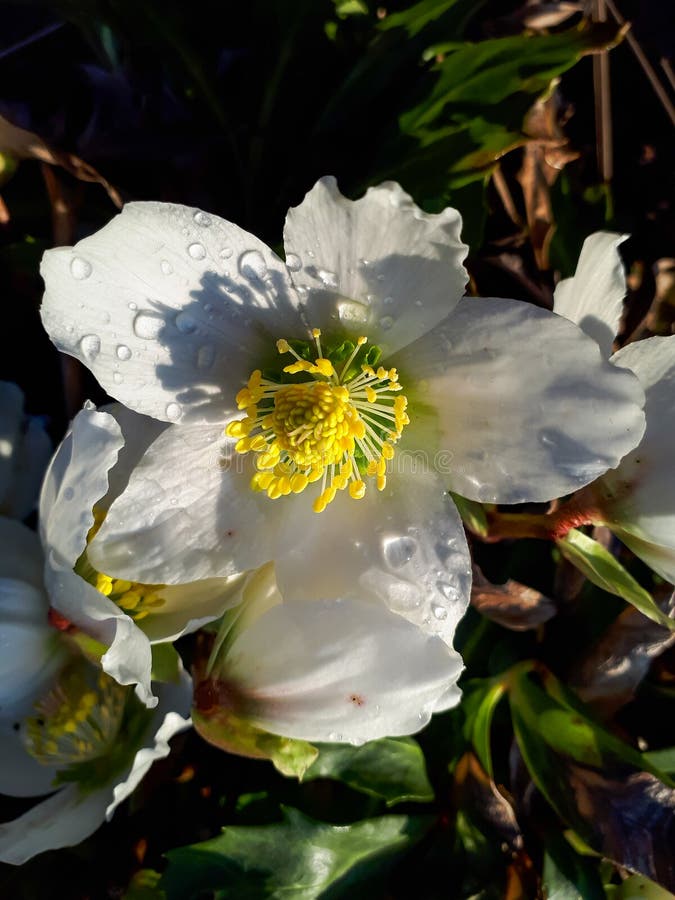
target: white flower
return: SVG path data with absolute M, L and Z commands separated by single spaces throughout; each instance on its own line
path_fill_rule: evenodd
M 460 299 L 466 282 L 459 216 L 454 209 L 428 216 L 397 185 L 386 182 L 353 203 L 341 196 L 333 179 L 322 179 L 285 221 L 286 264 L 258 239 L 222 219 L 186 207 L 154 203 L 131 204 L 103 230 L 73 247 L 50 251 L 44 258 L 43 322 L 58 347 L 84 361 L 111 395 L 142 413 L 171 424 L 144 453 L 87 552 L 92 565 L 132 581 L 152 583 L 238 575 L 274 560 L 276 584 L 285 606 L 320 599 L 326 604 L 378 604 L 449 646 L 469 598 L 470 563 L 461 524 L 447 489 L 478 500 L 510 503 L 551 499 L 586 484 L 622 458 L 641 437 L 643 394 L 636 379 L 601 360 L 596 344 L 563 318 L 518 301 Z M 446 651 L 446 683 L 436 693 L 442 697 L 457 678 L 457 658 Z
M 165 427 L 117 405 L 104 412 L 85 407 L 74 419 L 70 429 L 51 462 L 45 478 L 40 500 L 40 533 L 44 550 L 44 587 L 52 607 L 74 625 L 103 645 L 102 668 L 121 684 L 137 684 L 137 693 L 145 704 L 155 704 L 150 688 L 151 644 L 170 641 L 219 617 L 233 600 L 230 580 L 223 578 L 206 579 L 187 584 L 165 585 L 161 583 L 139 584 L 116 578 L 114 568 L 108 568 L 105 552 L 99 555 L 102 564 L 95 570 L 88 558 L 89 550 L 95 543 L 95 516 L 101 521 L 110 502 L 124 487 L 135 462 Z
M 413 733 L 425 726 L 432 714 L 455 706 L 461 694 L 456 684 L 462 669 L 461 657 L 436 637 L 416 628 L 381 604 L 354 599 L 289 602 L 283 599 L 275 582 L 273 564 L 268 564 L 252 575 L 245 588 L 242 604 L 225 615 L 211 660 L 208 677 L 195 683 L 195 725 L 209 739 L 209 729 L 201 729 L 202 714 L 215 725 L 216 742 L 226 746 L 228 733 L 236 739 L 240 721 L 272 733 L 303 740 L 359 743 L 387 736 Z
M 621 462 L 592 484 L 584 493 L 595 520 L 604 523 L 640 558 L 669 582 L 675 582 L 675 479 L 673 475 L 673 460 L 675 452 L 675 337 L 654 337 L 629 344 L 610 357 L 611 363 L 635 373 L 645 392 L 646 430 L 641 441 Z M 626 286 L 621 260 L 616 249 L 625 236 L 608 233 L 597 233 L 586 239 L 574 278 L 563 282 L 556 288 L 554 309 L 570 318 L 598 339 L 604 352 L 609 355 L 619 325 Z
M 23 520 L 34 508 L 44 471 L 51 454 L 51 442 L 39 419 L 25 416 L 23 410 L 23 394 L 16 384 L 0 381 L 0 514 Z
M 182 672 L 176 684 L 160 685 L 158 708 L 149 712 L 127 687 L 120 686 L 74 651 L 67 638 L 47 625 L 48 600 L 39 582 L 41 550 L 35 535 L 19 523 L 0 518 L 0 638 L 2 682 L 0 697 L 0 793 L 22 797 L 37 796 L 58 790 L 13 821 L 0 824 L 0 860 L 18 865 L 40 852 L 77 843 L 93 832 L 135 788 L 155 760 L 169 755 L 169 738 L 189 726 L 190 679 Z

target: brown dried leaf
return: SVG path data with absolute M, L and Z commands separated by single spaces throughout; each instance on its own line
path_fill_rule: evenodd
M 478 815 L 482 821 L 491 826 L 508 846 L 511 851 L 518 851 L 523 849 L 523 838 L 512 805 L 481 766 L 476 756 L 471 752 L 467 752 L 459 760 L 455 769 L 455 786 L 460 795 L 457 799 L 460 807 L 470 809 Z
M 672 891 L 675 887 L 675 856 L 672 851 L 675 844 L 675 792 L 649 773 L 637 772 L 624 777 L 612 777 L 593 769 L 570 763 L 568 771 L 569 785 L 579 812 L 587 822 L 594 835 L 591 845 L 606 857 L 623 867 L 646 876 Z
M 654 659 L 675 643 L 675 634 L 648 619 L 634 608 L 629 608 L 621 614 L 575 668 L 571 684 L 585 701 L 593 704 L 602 715 L 609 717 L 620 708 L 631 700 L 639 685 L 646 675 Z M 675 613 L 675 592 L 659 606 L 672 617 Z
M 493 585 L 484 576 L 478 566 L 473 566 L 473 584 L 471 594 L 471 603 L 483 616 L 511 630 L 520 631 L 536 628 L 553 617 L 558 610 L 554 601 L 532 588 L 509 579 L 504 585 Z
M 0 152 L 8 154 L 18 159 L 31 159 L 61 167 L 79 180 L 101 184 L 104 188 L 113 202 L 118 208 L 122 208 L 122 200 L 116 189 L 95 169 L 76 155 L 52 148 L 41 139 L 38 135 L 14 125 L 0 115 Z

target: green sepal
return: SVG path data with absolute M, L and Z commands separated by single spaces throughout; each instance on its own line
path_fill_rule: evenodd
M 301 780 L 318 755 L 318 749 L 310 743 L 269 733 L 252 724 L 245 716 L 239 715 L 223 707 L 218 707 L 206 712 L 193 708 L 192 719 L 195 729 L 208 742 L 227 752 L 246 757 L 269 760 L 282 775 L 295 777 Z

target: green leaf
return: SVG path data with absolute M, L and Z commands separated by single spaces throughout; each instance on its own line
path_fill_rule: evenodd
M 646 752 L 644 755 L 647 760 L 660 771 L 670 775 L 675 775 L 675 747 L 671 747 L 655 751 Z
M 268 733 L 250 723 L 245 717 L 238 715 L 221 706 L 208 714 L 193 707 L 192 718 L 195 729 L 208 742 L 230 753 L 253 758 L 269 760 L 283 775 L 296 777 L 301 779 L 319 754 L 317 748 L 307 742 Z
M 152 664 L 151 675 L 153 681 L 178 683 L 182 666 L 180 657 L 173 644 L 169 643 L 151 644 L 152 658 Z
M 482 504 L 476 501 L 471 500 L 451 492 L 450 495 L 456 506 L 463 522 L 469 530 L 476 534 L 485 537 L 488 533 L 488 525 L 486 512 Z
M 663 613 L 651 596 L 615 558 L 606 548 L 579 530 L 571 529 L 565 537 L 556 542 L 561 554 L 585 575 L 592 583 L 609 592 L 621 597 L 650 619 L 671 630 L 675 629 L 675 621 Z
M 166 893 L 158 887 L 161 876 L 161 874 L 151 869 L 142 869 L 135 873 L 131 880 L 123 897 L 123 900 L 166 900 Z
M 283 900 L 315 900 L 330 889 L 330 898 L 355 897 L 355 891 L 391 866 L 400 854 L 422 838 L 432 820 L 426 817 L 386 816 L 342 826 L 329 825 L 310 819 L 294 809 L 284 809 L 284 822 L 270 825 L 242 827 L 226 827 L 220 836 L 202 843 L 168 852 L 169 865 L 160 883 L 169 900 L 188 900 L 207 891 L 217 891 L 221 900 Z
M 495 682 L 489 681 L 486 689 L 479 689 L 464 701 L 466 718 L 465 729 L 465 735 L 472 744 L 481 764 L 490 777 L 494 777 L 490 739 L 490 735 L 493 716 L 496 708 L 506 689 L 505 684 L 500 681 Z
M 322 777 L 339 780 L 357 790 L 385 800 L 388 806 L 404 801 L 427 802 L 433 800 L 434 794 L 427 775 L 424 756 L 417 742 L 411 738 L 403 737 L 370 741 L 359 747 L 346 745 L 318 744 L 319 756 L 305 773 L 304 780 L 310 780 Z
M 605 900 L 605 895 L 595 860 L 590 860 L 576 853 L 566 840 L 559 833 L 547 836 L 542 875 L 544 891 L 547 900 Z
M 456 4 L 459 0 L 419 0 L 421 1 L 401 11 L 386 16 L 379 26 L 381 30 L 389 30 L 399 27 L 404 28 L 410 37 L 413 37 L 429 24 L 439 18 Z
M 619 885 L 607 885 L 606 892 L 607 900 L 642 900 L 673 900 L 673 894 L 651 880 L 641 875 L 632 875 Z

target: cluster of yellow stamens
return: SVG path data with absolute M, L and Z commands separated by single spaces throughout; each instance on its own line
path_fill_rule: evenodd
M 107 751 L 114 742 L 120 728 L 128 691 L 104 673 L 85 664 L 75 664 L 63 672 L 50 692 L 35 705 L 36 715 L 26 720 L 25 727 L 26 746 L 33 757 L 39 762 L 49 765 L 63 765 L 97 758 Z
M 113 578 L 106 574 L 96 572 L 95 586 L 98 591 L 107 596 L 136 621 L 141 620 L 164 605 L 165 600 L 157 593 L 164 585 L 146 585 L 121 579 Z
M 227 425 L 226 434 L 237 441 L 234 449 L 239 453 L 255 452 L 257 471 L 250 485 L 256 490 L 265 491 L 271 499 L 303 491 L 309 484 L 321 481 L 320 492 L 314 502 L 314 510 L 321 513 L 339 490 L 347 489 L 352 498 L 361 499 L 367 490 L 361 475 L 373 476 L 380 491 L 385 487 L 387 462 L 393 458 L 395 444 L 409 420 L 406 412 L 407 400 L 401 393 L 397 370 L 363 364 L 354 373 L 354 362 L 368 338 L 359 337 L 350 356 L 336 369 L 334 363 L 323 355 L 319 328 L 312 331 L 316 347 L 316 359 L 304 360 L 283 338 L 276 343 L 279 354 L 291 353 L 297 360 L 283 368 L 285 375 L 307 375 L 309 380 L 291 383 L 272 381 L 256 369 L 236 398 L 238 408 L 247 414 Z

